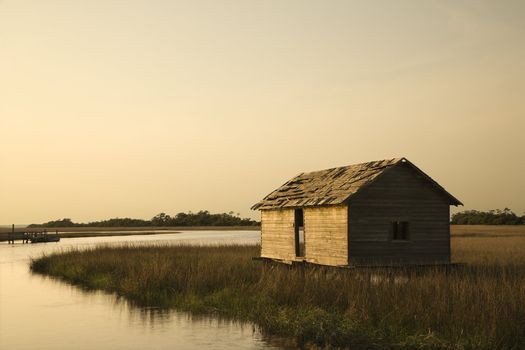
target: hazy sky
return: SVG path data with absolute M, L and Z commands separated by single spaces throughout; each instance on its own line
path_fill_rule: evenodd
M 485 209 L 509 207 L 521 214 L 525 209 L 525 1 L 265 1 L 107 1 L 48 1 L 0 0 L 0 224 L 29 223 L 69 217 L 78 222 L 115 217 L 149 218 L 162 211 L 172 214 L 187 210 L 234 211 L 244 216 L 259 217 L 249 207 L 296 173 L 404 155 L 465 203 L 465 209 Z

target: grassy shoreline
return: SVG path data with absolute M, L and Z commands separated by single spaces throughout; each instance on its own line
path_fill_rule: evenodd
M 46 256 L 31 262 L 32 271 L 53 276 L 86 288 L 103 290 L 116 293 L 139 305 L 172 308 L 197 313 L 214 314 L 235 319 L 254 322 L 265 334 L 285 337 L 299 346 L 332 347 L 348 347 L 356 349 L 519 349 L 525 345 L 525 237 L 501 238 L 453 238 L 454 260 L 469 263 L 468 267 L 447 273 L 434 268 L 422 273 L 406 271 L 391 272 L 374 270 L 373 275 L 367 272 L 344 272 L 327 268 L 292 268 L 285 266 L 269 266 L 250 260 L 259 253 L 257 246 L 193 247 L 189 246 L 123 247 L 102 247 L 85 251 L 74 251 Z
M 168 230 L 172 231 L 201 230 L 260 230 L 260 226 L 132 226 L 126 227 L 122 226 L 120 227 L 64 227 L 48 228 L 38 227 L 27 229 L 30 231 L 40 231 L 46 229 L 51 232 L 57 230 L 60 232 L 83 232 L 90 231 L 94 232 L 101 231 L 153 231 Z M 450 225 L 452 234 L 457 235 L 470 234 L 474 233 L 479 234 L 503 235 L 508 234 L 521 234 L 525 235 L 525 225 Z M 11 231 L 11 226 L 8 225 L 4 226 L 0 226 L 0 233 L 6 233 Z M 22 230 L 26 227 L 17 226 L 16 230 Z
M 151 231 L 133 231 L 117 232 L 113 231 L 109 232 L 93 232 L 70 232 L 58 233 L 59 238 L 71 238 L 94 237 L 99 237 L 122 236 L 145 235 L 170 234 L 177 234 L 182 232 L 176 231 L 163 231 L 159 232 Z
M 181 233 L 181 231 L 260 231 L 260 226 L 189 226 L 187 227 L 99 227 L 70 227 L 46 229 L 42 228 L 35 228 L 27 229 L 27 232 L 40 232 L 46 230 L 51 234 L 53 234 L 58 231 L 59 238 L 101 237 L 110 236 L 152 235 L 157 234 L 166 234 Z M 8 236 L 11 231 L 11 228 L 0 228 L 0 242 L 8 240 Z M 21 231 L 26 230 L 17 228 L 16 231 Z
M 150 227 L 71 227 L 47 228 L 48 232 L 52 233 L 58 231 L 61 238 L 91 237 L 112 236 L 142 235 L 146 235 L 170 233 L 178 233 L 181 231 L 260 231 L 260 226 L 180 226 L 174 227 L 168 226 L 152 226 Z M 480 238 L 487 237 L 525 237 L 525 225 L 451 225 L 451 231 L 452 237 L 467 237 Z M 0 227 L 0 241 L 7 241 L 7 235 L 12 229 L 8 227 Z M 43 231 L 45 228 L 32 228 L 27 231 Z
M 147 226 L 139 227 L 141 226 L 125 227 L 57 227 L 51 228 L 37 227 L 29 228 L 16 226 L 16 231 L 23 230 L 27 230 L 28 232 L 48 230 L 49 232 L 53 232 L 57 230 L 60 232 L 88 232 L 111 231 L 150 231 L 154 230 L 156 231 L 167 230 L 171 231 L 194 230 L 260 230 L 260 226 Z M 0 227 L 0 233 L 7 233 L 11 232 L 11 227 Z

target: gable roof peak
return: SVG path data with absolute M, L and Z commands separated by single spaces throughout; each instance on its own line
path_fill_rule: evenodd
M 456 205 L 461 204 L 461 202 L 448 193 L 438 184 L 404 157 L 400 157 L 356 164 L 304 173 L 298 175 L 288 181 L 283 185 L 272 192 L 259 202 L 252 206 L 252 210 L 261 209 L 274 209 L 326 205 L 332 205 L 341 204 L 347 200 L 359 190 L 373 181 L 387 169 L 400 163 L 407 163 L 419 173 L 428 179 L 432 184 L 449 197 L 451 204 Z

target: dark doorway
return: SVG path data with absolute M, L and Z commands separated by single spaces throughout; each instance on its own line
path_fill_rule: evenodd
M 305 245 L 304 222 L 304 214 L 302 209 L 295 209 L 295 220 L 294 224 L 295 234 L 295 247 L 296 257 L 305 257 Z

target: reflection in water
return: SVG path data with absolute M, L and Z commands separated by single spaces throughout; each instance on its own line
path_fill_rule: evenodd
M 47 253 L 74 248 L 85 249 L 101 244 L 111 245 L 127 243 L 138 244 L 222 244 L 227 243 L 254 244 L 258 242 L 259 232 L 240 232 L 194 231 L 177 234 L 166 234 L 151 236 L 104 237 L 62 239 L 60 243 L 15 245 L 0 244 L 0 349 L 188 349 L 203 348 L 226 349 L 251 349 L 272 348 L 252 325 L 210 317 L 192 315 L 165 309 L 137 307 L 113 294 L 96 291 L 86 291 L 45 276 L 30 273 L 28 266 L 30 258 Z

